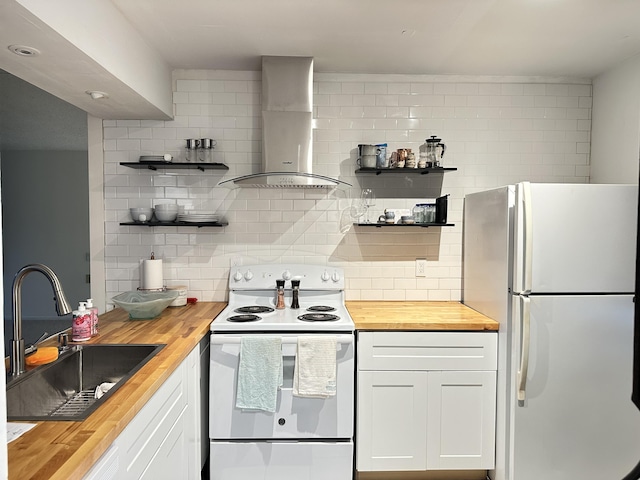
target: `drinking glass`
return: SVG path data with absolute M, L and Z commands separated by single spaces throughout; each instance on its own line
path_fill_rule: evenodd
M 361 197 L 361 203 L 365 210 L 365 220 L 364 218 L 365 223 L 370 223 L 369 216 L 369 208 L 376 205 L 376 198 L 375 194 L 372 189 L 367 188 L 362 190 Z

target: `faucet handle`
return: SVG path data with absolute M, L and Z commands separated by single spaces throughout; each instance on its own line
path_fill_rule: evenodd
M 48 332 L 44 332 L 34 343 L 25 347 L 25 355 L 28 355 L 37 351 L 38 349 L 38 344 L 39 344 L 49 336 Z
M 68 333 L 62 333 L 58 335 L 58 349 L 60 352 L 65 351 L 70 348 L 68 345 Z

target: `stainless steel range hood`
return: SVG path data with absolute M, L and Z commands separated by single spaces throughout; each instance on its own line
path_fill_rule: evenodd
M 238 186 L 279 188 L 286 187 L 315 188 L 329 188 L 341 185 L 352 186 L 345 182 L 325 176 L 312 173 L 313 71 L 313 57 L 297 57 L 263 56 L 262 62 L 262 169 L 260 173 L 243 176 L 221 182 L 220 185 L 232 183 Z

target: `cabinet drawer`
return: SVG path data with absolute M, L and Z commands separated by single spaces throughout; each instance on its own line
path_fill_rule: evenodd
M 358 332 L 358 370 L 497 370 L 497 333 L 492 332 Z

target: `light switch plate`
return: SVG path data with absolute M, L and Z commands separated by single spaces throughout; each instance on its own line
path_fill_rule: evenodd
M 427 261 L 426 259 L 416 259 L 415 272 L 415 276 L 418 277 L 426 277 Z

